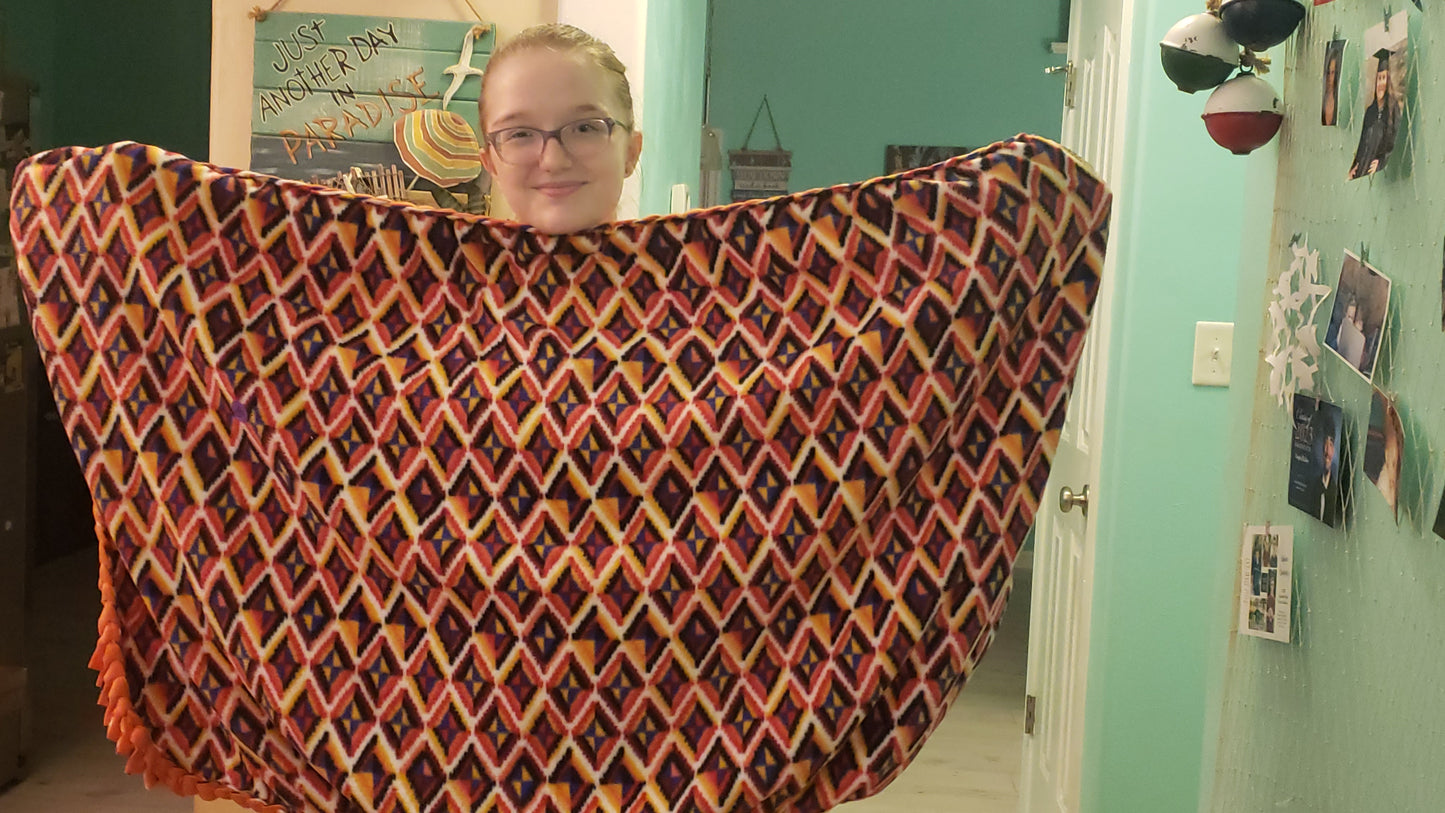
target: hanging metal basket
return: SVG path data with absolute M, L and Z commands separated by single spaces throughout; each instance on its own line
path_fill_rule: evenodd
M 732 201 L 740 201 L 771 197 L 787 193 L 791 168 L 791 152 L 783 149 L 768 99 L 765 95 L 757 111 L 741 149 L 729 151 L 730 166 L 733 182 Z M 769 125 L 773 132 L 775 143 L 775 150 L 753 150 L 748 147 L 761 114 L 767 112 Z

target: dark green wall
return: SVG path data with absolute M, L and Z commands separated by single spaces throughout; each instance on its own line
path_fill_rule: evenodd
M 760 101 L 767 93 L 785 149 L 793 151 L 790 187 L 794 191 L 883 175 L 886 144 L 906 144 L 977 147 L 1024 132 L 1059 138 L 1062 112 L 1062 76 L 1045 76 L 1043 69 L 1066 61 L 1048 50 L 1047 42 L 1059 39 L 1064 0 L 1014 0 L 1010 2 L 960 2 L 956 0 L 714 0 L 711 39 L 711 123 L 724 131 L 725 149 L 740 149 Z M 765 115 L 750 145 L 757 150 L 774 148 Z M 724 198 L 731 191 L 731 179 L 724 173 Z
M 35 146 L 40 149 L 63 145 L 94 145 L 127 139 L 152 144 L 202 159 L 208 152 L 211 17 L 209 1 L 197 0 L 5 0 L 0 3 L 0 23 L 3 27 L 3 64 L 6 75 L 30 80 L 36 89 L 31 108 Z

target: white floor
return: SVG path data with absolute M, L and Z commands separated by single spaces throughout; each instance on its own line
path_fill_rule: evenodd
M 28 779 L 0 793 L 0 813 L 191 813 L 193 803 L 166 790 L 146 791 L 138 778 L 123 773 L 123 762 L 103 732 L 93 674 L 87 666 L 94 642 L 99 600 L 94 554 L 86 553 L 48 564 L 37 571 L 29 632 L 34 739 Z M 1020 769 L 1031 572 L 1026 567 L 1016 571 L 1014 595 L 997 639 L 950 712 L 912 765 L 881 795 L 840 807 L 845 813 L 1012 813 L 1016 810 Z
M 1025 552 L 1015 573 L 1014 590 L 996 639 L 940 725 L 915 760 L 890 786 L 877 796 L 840 806 L 841 813 L 1016 813 L 1018 806 L 1022 754 L 1032 558 L 1031 552 Z

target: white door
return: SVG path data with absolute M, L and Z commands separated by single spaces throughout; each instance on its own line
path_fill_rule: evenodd
M 1098 487 L 1115 257 L 1111 250 L 1106 256 L 1103 279 L 1048 487 L 1036 521 L 1027 676 L 1026 719 L 1019 810 L 1073 813 L 1079 810 L 1085 697 L 1093 584 L 1094 519 L 1100 502 L 1109 499 Z M 1062 142 L 1089 162 L 1115 193 L 1114 212 L 1119 212 L 1119 190 L 1114 186 L 1122 143 L 1132 0 L 1072 0 L 1065 99 Z M 1093 506 L 1076 502 L 1070 511 L 1061 510 L 1060 495 L 1065 488 L 1076 494 L 1086 493 Z M 1114 236 L 1121 231 L 1117 216 L 1110 231 Z

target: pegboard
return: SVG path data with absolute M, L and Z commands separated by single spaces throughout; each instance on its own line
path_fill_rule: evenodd
M 1445 693 L 1439 690 L 1445 671 L 1445 543 L 1432 530 L 1445 481 L 1445 334 L 1442 330 L 1442 267 L 1445 236 L 1445 4 L 1423 0 L 1423 12 L 1408 0 L 1389 3 L 1337 1 L 1310 7 L 1304 24 L 1288 42 L 1274 49 L 1275 71 L 1266 78 L 1283 90 L 1286 118 L 1281 137 L 1269 265 L 1243 283 L 1258 290 L 1261 312 L 1267 307 L 1277 278 L 1292 263 L 1291 242 L 1297 235 L 1319 252 L 1322 282 L 1337 288 L 1346 250 L 1362 255 L 1392 281 L 1390 316 L 1381 340 L 1374 383 L 1397 402 L 1404 429 L 1398 520 L 1362 468 L 1373 393 L 1370 383 L 1323 346 L 1313 392 L 1343 408 L 1351 451 L 1351 492 L 1340 528 L 1332 528 L 1288 504 L 1292 420 L 1288 399 L 1281 407 L 1269 390 L 1270 369 L 1263 361 L 1270 320 L 1256 340 L 1260 362 L 1253 395 L 1251 426 L 1238 426 L 1236 443 L 1247 444 L 1242 517 L 1250 523 L 1294 526 L 1294 639 L 1285 644 L 1232 635 L 1224 681 L 1215 771 L 1208 809 L 1222 811 L 1437 811 L 1445 809 Z M 1384 171 L 1364 179 L 1345 180 L 1359 139 L 1373 71 L 1362 46 L 1365 30 L 1399 11 L 1408 11 L 1408 77 L 1398 143 Z M 1327 44 L 1337 37 L 1350 40 L 1344 54 L 1338 127 L 1321 126 L 1321 80 Z M 1319 338 L 1324 340 L 1334 294 L 1319 312 Z M 1228 554 L 1238 562 L 1239 536 Z

